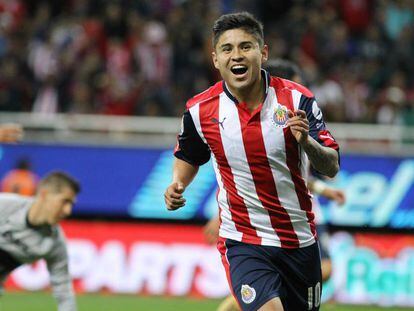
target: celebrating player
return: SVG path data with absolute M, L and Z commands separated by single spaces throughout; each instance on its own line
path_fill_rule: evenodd
M 175 210 L 185 205 L 184 191 L 196 175 L 199 166 L 207 162 L 212 154 L 219 190 L 217 197 L 220 211 L 220 239 L 218 245 L 227 274 L 230 287 L 242 310 L 319 310 L 321 287 L 321 269 L 311 199 L 306 182 L 308 160 L 319 173 L 332 177 L 339 171 L 338 145 L 327 129 L 313 94 L 305 87 L 287 80 L 271 76 L 261 68 L 268 57 L 268 49 L 263 40 L 263 27 L 250 13 L 242 13 L 222 15 L 213 25 L 213 62 L 224 80 L 189 100 L 183 117 L 182 128 L 174 154 L 173 180 L 165 192 L 165 202 L 169 210 Z
M 50 276 L 53 293 L 58 303 L 58 311 L 73 311 L 77 309 L 71 280 L 68 269 L 68 258 L 64 234 L 58 222 L 71 214 L 73 204 L 80 189 L 78 182 L 68 175 L 62 172 L 53 172 L 41 180 L 35 197 L 27 197 L 16 194 L 4 193 L 0 194 L 0 289 L 7 276 L 16 268 L 25 263 L 32 263 L 40 259 L 45 259 Z
M 327 232 L 319 206 L 318 200 L 315 196 L 312 201 L 313 203 L 312 207 L 315 214 L 315 219 L 318 235 L 320 242 L 319 244 L 321 255 L 322 280 L 323 282 L 328 280 L 331 274 L 332 266 L 327 244 L 328 239 Z M 282 59 L 270 59 L 265 63 L 264 67 L 271 75 L 293 81 L 297 83 L 304 84 L 304 80 L 303 75 L 298 66 L 290 61 Z M 320 195 L 341 205 L 345 203 L 345 195 L 342 190 L 331 187 L 321 180 L 311 176 L 308 181 L 308 189 L 315 195 Z M 204 232 L 207 242 L 211 244 L 217 243 L 219 232 L 220 220 L 218 216 L 208 221 L 204 228 Z M 237 303 L 232 296 L 228 296 L 218 307 L 217 311 L 231 311 L 238 310 L 238 306 Z

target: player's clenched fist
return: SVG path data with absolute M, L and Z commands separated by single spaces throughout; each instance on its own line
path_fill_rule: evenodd
M 297 110 L 293 112 L 289 110 L 288 113 L 289 118 L 287 122 L 287 124 L 290 128 L 293 135 L 298 143 L 303 143 L 307 140 L 309 132 L 309 121 L 308 121 L 306 116 L 306 112 L 302 110 Z
M 173 182 L 166 190 L 164 196 L 166 206 L 168 210 L 175 210 L 185 205 L 186 200 L 184 199 L 183 195 L 182 195 L 185 189 L 183 183 L 177 182 Z

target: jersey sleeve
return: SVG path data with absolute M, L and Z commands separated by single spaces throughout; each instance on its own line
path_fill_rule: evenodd
M 323 146 L 331 148 L 339 152 L 339 146 L 335 139 L 332 135 L 327 128 L 325 123 L 323 119 L 323 115 L 321 110 L 318 105 L 314 97 L 309 97 L 302 95 L 300 100 L 299 109 L 305 111 L 307 118 L 309 122 L 309 135 L 313 138 L 320 144 Z
M 68 266 L 68 258 L 66 244 L 62 230 L 58 227 L 58 235 L 56 239 L 55 246 L 50 255 L 45 258 L 50 276 L 50 281 L 55 299 L 57 300 L 58 306 L 58 311 L 76 311 L 77 309 L 74 292 Z
M 199 166 L 204 164 L 208 162 L 210 158 L 211 154 L 209 147 L 202 139 L 197 131 L 193 120 L 191 115 L 188 109 L 184 114 L 182 120 L 181 132 L 177 138 L 177 143 L 174 152 L 175 157 L 195 166 Z

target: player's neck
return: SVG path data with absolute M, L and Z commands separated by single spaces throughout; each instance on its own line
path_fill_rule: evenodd
M 30 225 L 35 226 L 39 226 L 43 225 L 47 223 L 46 219 L 42 212 L 41 208 L 40 204 L 41 205 L 39 201 L 35 200 L 29 210 L 27 219 Z
M 261 76 L 260 76 L 251 87 L 243 89 L 234 89 L 229 88 L 234 97 L 237 99 L 239 103 L 245 103 L 246 107 L 251 111 L 255 110 L 264 100 L 264 93 L 265 95 L 264 89 L 265 87 Z

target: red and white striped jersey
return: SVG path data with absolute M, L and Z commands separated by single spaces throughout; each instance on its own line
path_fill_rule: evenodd
M 310 126 L 309 134 L 321 144 L 339 151 L 338 145 L 326 127 L 319 109 L 312 93 L 304 87 L 291 81 L 269 76 L 267 72 L 263 71 L 266 94 L 264 102 L 254 111 L 250 113 L 244 103 L 238 103 L 228 90 L 224 82 L 219 82 L 204 92 L 195 96 L 187 102 L 187 110 L 184 114 L 181 132 L 178 136 L 178 142 L 174 153 L 176 157 L 194 165 L 201 165 L 207 162 L 211 156 L 216 175 L 218 186 L 217 199 L 221 218 L 220 236 L 226 238 L 253 244 L 276 246 L 286 248 L 306 247 L 314 243 L 316 235 L 311 197 L 307 187 L 307 156 L 286 126 L 288 117 L 287 110 L 293 111 L 299 109 L 306 111 Z

